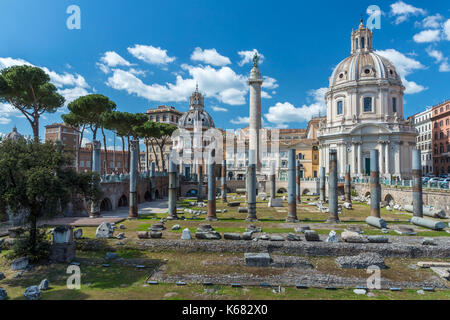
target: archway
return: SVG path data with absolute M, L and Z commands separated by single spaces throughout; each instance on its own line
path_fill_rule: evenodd
M 393 203 L 395 202 L 393 197 L 389 194 L 388 193 L 385 197 L 385 199 L 384 199 L 387 204 L 391 204 L 391 202 Z
M 146 191 L 144 197 L 145 201 L 147 202 L 151 201 L 151 193 L 148 191 Z
M 196 197 L 198 193 L 197 189 L 191 189 L 186 193 L 186 197 Z
M 128 206 L 128 201 L 126 196 L 124 195 L 123 194 L 120 198 L 118 203 L 118 207 L 124 207 Z
M 287 193 L 287 190 L 285 188 L 281 188 L 279 189 L 278 189 L 277 193 L 280 194 Z
M 155 190 L 155 199 L 160 199 L 159 191 L 157 190 Z
M 101 201 L 100 206 L 100 210 L 101 212 L 106 211 L 112 211 L 112 204 L 109 198 L 105 198 Z
M 370 197 L 371 193 L 370 195 L 370 192 L 366 192 L 365 195 L 365 197 Z
M 310 192 L 310 190 L 308 189 L 304 189 L 302 193 L 302 195 L 308 195 Z

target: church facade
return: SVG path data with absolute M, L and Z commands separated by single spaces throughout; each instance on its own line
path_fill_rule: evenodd
M 411 179 L 411 154 L 416 145 L 415 139 L 416 131 L 413 125 L 404 120 L 403 105 L 403 95 L 405 89 L 394 65 L 387 59 L 373 52 L 373 33 L 361 22 L 358 29 L 351 33 L 351 55 L 338 64 L 334 70 L 329 80 L 329 88 L 326 94 L 327 115 L 325 120 L 320 123 L 318 136 L 320 165 L 326 168 L 329 173 L 329 151 L 333 149 L 337 150 L 338 162 L 338 176 L 344 176 L 345 166 L 349 163 L 352 176 L 364 176 L 370 174 L 370 149 L 377 149 L 379 153 L 380 176 L 386 178 L 397 177 L 401 179 Z

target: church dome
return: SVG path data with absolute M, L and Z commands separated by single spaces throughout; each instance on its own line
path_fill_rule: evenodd
M 361 82 L 375 80 L 385 80 L 394 85 L 402 85 L 400 76 L 398 74 L 393 64 L 387 59 L 377 54 L 373 50 L 373 45 L 372 41 L 373 37 L 373 32 L 369 29 L 364 27 L 362 21 L 358 29 L 352 32 L 351 39 L 351 56 L 340 62 L 334 70 L 330 78 L 330 87 L 337 86 L 351 82 Z
M 16 141 L 25 137 L 19 133 L 18 132 L 16 127 L 14 127 L 12 132 L 8 133 L 4 138 L 6 140 L 11 140 Z
M 215 127 L 212 117 L 204 109 L 204 98 L 202 94 L 198 90 L 198 85 L 195 91 L 190 98 L 190 106 L 189 110 L 185 113 L 183 115 L 180 119 L 178 125 L 180 128 L 189 129 L 193 129 L 195 125 L 203 128 L 201 129 L 207 129 Z

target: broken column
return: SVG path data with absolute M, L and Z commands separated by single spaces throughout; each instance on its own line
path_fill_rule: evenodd
M 198 168 L 198 184 L 197 201 L 199 202 L 203 201 L 203 169 L 202 165 L 199 164 L 197 168 Z
M 380 207 L 381 189 L 379 177 L 379 151 L 373 148 L 370 152 L 370 197 L 371 195 L 370 204 L 371 206 L 370 215 L 374 217 L 380 218 Z
M 297 216 L 296 209 L 296 184 L 297 186 L 296 177 L 296 168 L 295 149 L 289 149 L 288 152 L 288 215 L 286 219 L 287 222 L 298 222 Z
M 168 189 L 169 195 L 168 193 L 169 198 L 168 217 L 169 220 L 174 220 L 178 219 L 177 214 L 176 204 L 177 198 L 177 167 L 173 160 L 172 156 L 169 156 L 169 164 L 168 162 L 169 168 L 168 172 L 169 174 L 169 191 Z
M 216 216 L 216 186 L 215 179 L 216 181 L 215 174 L 215 166 L 214 149 L 210 154 L 208 160 L 208 198 L 207 215 L 206 220 L 209 221 L 216 221 L 218 220 Z
M 276 187 L 275 170 L 275 163 L 273 163 L 271 164 L 269 180 L 270 180 L 270 197 L 271 199 L 275 199 L 276 197 Z
M 351 196 L 351 184 L 350 169 L 350 165 L 346 165 L 345 172 L 345 182 L 344 186 L 345 196 L 345 202 L 352 203 Z
M 326 222 L 333 223 L 339 222 L 338 211 L 338 205 L 337 186 L 338 182 L 337 167 L 337 152 L 335 149 L 331 149 L 329 155 L 329 179 L 328 188 L 329 210 L 329 216 Z
M 155 181 L 156 177 L 155 170 L 155 163 L 153 162 L 151 162 L 150 169 L 150 190 L 151 200 L 155 200 Z
M 133 139 L 130 143 L 130 191 L 129 200 L 130 198 L 129 205 L 129 218 L 134 219 L 138 217 L 138 212 L 137 189 L 136 191 L 137 181 L 138 159 L 139 158 L 138 154 L 139 140 Z
M 296 163 L 296 197 L 297 203 L 301 204 L 301 189 L 300 191 L 301 183 L 300 181 L 301 177 L 301 165 L 300 160 L 297 160 Z
M 417 149 L 413 149 L 412 154 L 412 189 L 413 195 L 412 193 L 413 199 L 413 216 L 423 218 L 423 208 L 422 185 L 422 173 L 421 154 L 421 150 Z
M 73 228 L 70 226 L 58 226 L 53 229 L 53 241 L 50 247 L 50 253 L 49 258 L 51 262 L 71 263 L 75 256 L 76 251 L 76 247 L 75 243 L 73 239 Z
M 222 202 L 227 202 L 227 191 L 226 178 L 227 174 L 226 169 L 226 160 L 224 160 L 222 161 L 221 174 L 221 189 L 222 187 L 221 194 Z
M 325 203 L 326 202 L 325 191 L 325 167 L 320 167 L 320 201 L 321 203 Z
M 95 139 L 92 143 L 93 152 L 92 153 L 92 172 L 97 172 L 100 176 L 100 161 L 101 145 L 100 141 L 96 140 Z M 100 207 L 98 201 L 92 201 L 91 204 L 90 217 L 93 218 L 100 217 Z
M 249 162 L 248 169 L 247 184 L 248 206 L 248 212 L 247 221 L 257 221 L 256 208 L 256 182 L 257 184 L 256 177 L 256 158 L 254 150 L 249 150 Z

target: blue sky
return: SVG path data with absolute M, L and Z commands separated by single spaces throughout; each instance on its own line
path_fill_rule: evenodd
M 346 1 L 261 1 L 235 0 L 219 1 L 163 1 L 141 0 L 129 1 L 1 0 L 0 8 L 0 69 L 10 65 L 28 63 L 45 68 L 60 91 L 68 101 L 87 93 L 102 93 L 116 102 L 120 111 L 139 112 L 163 104 L 172 105 L 183 111 L 188 110 L 188 98 L 198 80 L 200 89 L 205 95 L 206 110 L 212 115 L 217 128 L 239 128 L 245 126 L 248 115 L 248 90 L 246 78 L 251 68 L 250 57 L 256 49 L 263 57 L 260 68 L 265 80 L 263 89 L 262 110 L 264 125 L 271 127 L 303 128 L 310 117 L 324 111 L 323 97 L 333 68 L 350 53 L 350 35 L 352 28 L 357 28 L 361 14 L 368 20 L 367 7 L 375 4 L 381 8 L 381 29 L 374 32 L 374 48 L 394 63 L 403 77 L 407 93 L 405 97 L 405 115 L 409 116 L 450 97 L 450 7 L 446 1 Z M 23 134 L 31 134 L 31 129 L 27 121 L 8 105 L 0 104 L 0 133 L 9 133 L 15 124 Z M 66 11 L 70 5 L 78 5 L 81 11 L 81 30 L 69 30 L 65 23 L 70 16 Z M 55 114 L 47 114 L 41 121 L 41 137 L 46 124 L 61 121 L 60 115 L 67 111 L 63 109 Z

